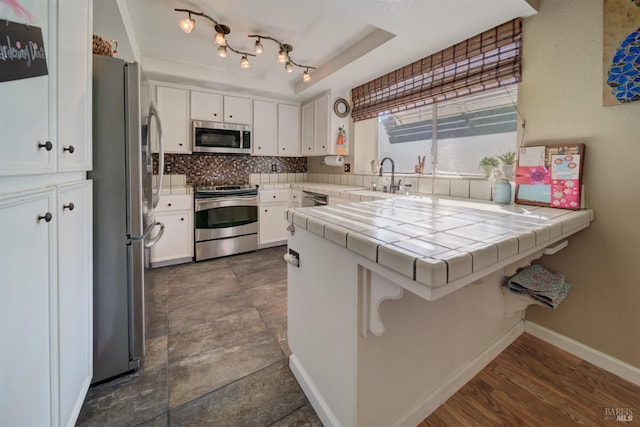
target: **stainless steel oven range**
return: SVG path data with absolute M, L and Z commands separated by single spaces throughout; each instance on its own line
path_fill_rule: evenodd
M 197 187 L 194 194 L 195 202 L 195 260 L 200 261 L 245 252 L 257 250 L 258 246 L 258 190 L 256 186 L 234 185 L 226 186 Z

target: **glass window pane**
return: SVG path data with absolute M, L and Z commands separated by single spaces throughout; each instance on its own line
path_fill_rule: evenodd
M 486 155 L 495 156 L 503 154 L 509 151 L 516 151 L 516 144 L 517 112 L 514 104 L 518 90 L 514 87 L 507 92 L 503 89 L 471 96 L 458 98 L 438 105 L 437 110 L 437 173 L 471 175 L 484 173 L 479 167 L 480 159 Z
M 479 160 L 485 155 L 495 156 L 516 150 L 517 111 L 515 105 L 517 101 L 517 85 L 458 98 L 433 105 L 381 116 L 378 119 L 378 160 L 388 157 L 393 158 L 397 173 L 414 173 L 419 156 L 426 156 L 424 173 L 432 173 L 432 152 L 436 159 L 436 173 L 470 175 L 483 175 L 484 173 L 479 167 Z M 435 140 L 437 150 L 432 151 L 434 124 L 437 130 Z
M 415 167 L 418 163 L 418 156 L 426 156 L 424 173 L 431 173 L 431 157 L 433 118 L 431 106 L 380 116 L 378 120 L 378 160 L 388 157 L 393 158 L 395 165 L 396 173 L 415 173 Z

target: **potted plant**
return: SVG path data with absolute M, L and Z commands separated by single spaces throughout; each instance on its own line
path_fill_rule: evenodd
M 491 174 L 494 168 L 496 168 L 500 165 L 499 161 L 496 157 L 492 156 L 483 156 L 479 163 L 479 167 L 484 171 L 485 175 L 485 176 L 489 177 Z
M 497 156 L 500 161 L 502 162 L 501 169 L 506 179 L 511 179 L 513 175 L 515 167 L 515 163 L 516 159 L 515 156 L 515 152 L 509 151 L 501 155 Z

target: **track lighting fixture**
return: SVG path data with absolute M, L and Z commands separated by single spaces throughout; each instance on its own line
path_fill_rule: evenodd
M 247 36 L 253 38 L 257 38 L 255 45 L 255 49 L 256 53 L 262 53 L 263 49 L 260 40 L 265 39 L 270 40 L 278 44 L 279 49 L 277 57 L 278 62 L 284 64 L 286 72 L 291 73 L 293 70 L 293 66 L 305 69 L 303 76 L 303 82 L 307 83 L 311 80 L 311 76 L 309 72 L 310 69 L 315 69 L 315 67 L 296 63 L 291 57 L 291 52 L 294 48 L 289 44 L 282 43 L 273 37 L 255 34 Z M 260 46 L 260 50 L 258 52 L 258 45 Z
M 293 72 L 293 66 L 304 69 L 302 80 L 306 83 L 311 80 L 310 69 L 317 69 L 314 67 L 296 63 L 291 57 L 291 52 L 294 48 L 289 44 L 285 44 L 270 36 L 253 34 L 247 36 L 257 39 L 254 44 L 254 48 L 255 54 L 235 49 L 229 45 L 227 38 L 231 31 L 229 27 L 220 23 L 213 18 L 202 12 L 197 12 L 187 9 L 175 8 L 175 12 L 182 12 L 188 14 L 187 18 L 180 19 L 178 23 L 181 30 L 188 34 L 194 30 L 195 26 L 195 21 L 191 15 L 199 16 L 210 20 L 214 25 L 215 34 L 214 41 L 217 46 L 218 56 L 225 58 L 229 50 L 241 56 L 240 65 L 242 69 L 250 68 L 250 65 L 248 57 L 263 53 L 264 49 L 260 39 L 266 39 L 274 42 L 278 45 L 279 49 L 277 57 L 278 62 L 283 64 L 287 73 Z
M 245 69 L 250 66 L 248 59 L 248 56 L 256 56 L 253 54 L 235 49 L 229 45 L 226 37 L 231 31 L 229 27 L 216 21 L 215 19 L 201 12 L 197 12 L 187 9 L 182 9 L 176 8 L 175 11 L 180 12 L 184 12 L 188 14 L 188 18 L 180 19 L 179 22 L 179 27 L 187 34 L 192 32 L 195 27 L 195 22 L 191 15 L 200 16 L 209 20 L 214 23 L 215 36 L 214 41 L 218 46 L 217 50 L 218 56 L 225 58 L 227 55 L 227 49 L 242 56 L 240 64 L 241 68 Z

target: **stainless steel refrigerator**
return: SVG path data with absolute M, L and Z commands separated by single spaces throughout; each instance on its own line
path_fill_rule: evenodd
M 140 81 L 141 71 L 138 63 L 128 63 L 122 59 L 93 55 L 93 170 L 87 174 L 94 184 L 94 251 L 94 357 L 93 384 L 138 368 L 145 353 L 144 289 L 145 273 L 145 247 L 150 247 L 161 238 L 164 226 L 155 221 L 153 209 L 159 200 L 161 177 L 153 184 L 153 163 L 147 126 L 157 126 L 158 132 L 153 133 L 161 138 L 161 127 L 155 106 L 151 103 L 148 116 L 149 124 L 143 123 L 140 102 Z M 164 156 L 160 149 L 160 160 Z

